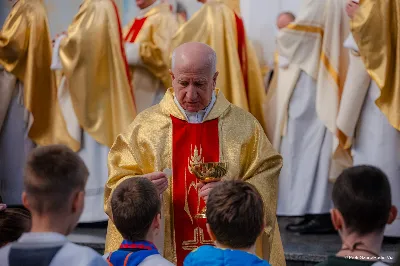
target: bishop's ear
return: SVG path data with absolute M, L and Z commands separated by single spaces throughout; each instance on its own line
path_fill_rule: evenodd
M 171 77 L 172 81 L 176 80 L 175 79 L 175 77 L 171 69 L 169 69 L 169 73 Z
M 214 74 L 213 79 L 213 85 L 215 88 L 217 80 L 219 73 L 218 71 Z

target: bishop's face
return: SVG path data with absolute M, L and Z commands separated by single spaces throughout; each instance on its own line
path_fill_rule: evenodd
M 173 81 L 172 82 L 176 98 L 184 110 L 191 112 L 197 112 L 206 108 L 209 104 L 211 100 L 213 91 L 215 89 L 218 72 L 212 74 L 209 67 L 203 68 L 192 65 L 187 65 L 174 69 L 173 73 L 171 73 Z

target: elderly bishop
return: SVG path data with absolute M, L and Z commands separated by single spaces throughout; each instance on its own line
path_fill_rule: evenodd
M 264 124 L 263 104 L 265 99 L 265 91 L 263 79 L 260 66 L 254 49 L 251 43 L 247 38 L 242 18 L 228 5 L 222 0 L 197 0 L 203 3 L 201 9 L 192 16 L 189 21 L 182 26 L 172 40 L 172 47 L 174 48 L 186 42 L 201 42 L 209 45 L 215 50 L 219 59 L 218 66 L 220 73 L 217 85 L 231 103 L 253 114 L 260 123 Z M 234 3 L 230 3 L 233 8 Z
M 281 241 L 275 214 L 276 210 L 278 177 L 282 164 L 282 158 L 272 147 L 258 121 L 249 113 L 230 103 L 221 91 L 215 88 L 219 74 L 216 70 L 216 53 L 207 45 L 200 43 L 187 43 L 174 50 L 171 73 L 173 87 L 168 90 L 160 103 L 139 114 L 126 132 L 118 136 L 110 152 L 109 159 L 109 168 L 110 172 L 105 195 L 105 210 L 111 219 L 110 197 L 114 189 L 125 179 L 144 176 L 153 181 L 163 198 L 163 208 L 162 213 L 164 225 L 155 243 L 167 259 L 181 266 L 187 253 L 201 245 L 213 243 L 206 230 L 206 219 L 197 216 L 203 208 L 208 195 L 217 183 L 200 184 L 192 173 L 190 165 L 205 162 L 223 162 L 227 164 L 225 179 L 243 179 L 255 185 L 263 196 L 266 210 L 266 226 L 258 242 L 257 251 L 274 265 L 285 265 Z M 116 250 L 123 240 L 110 219 L 106 244 L 106 251 Z M 172 177 L 168 178 L 162 171 L 172 168 Z

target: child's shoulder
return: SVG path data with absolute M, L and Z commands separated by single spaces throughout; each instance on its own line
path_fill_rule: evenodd
M 88 247 L 82 246 L 69 242 L 67 242 L 57 254 L 54 258 L 54 262 L 55 261 L 63 262 L 61 261 L 67 261 L 73 265 L 72 261 L 76 259 L 79 265 L 86 265 L 90 266 L 99 265 L 99 266 L 108 265 L 105 259 L 98 253 L 92 249 Z
M 0 265 L 5 266 L 9 265 L 8 264 L 8 260 L 11 244 L 8 244 L 0 248 Z
M 152 255 L 143 260 L 143 262 L 138 265 L 140 266 L 175 266 L 171 262 L 167 260 L 159 254 L 155 254 L 157 255 Z

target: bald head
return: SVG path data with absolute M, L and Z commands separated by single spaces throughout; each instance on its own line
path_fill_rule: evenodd
M 183 44 L 175 49 L 172 54 L 171 75 L 176 98 L 184 109 L 190 112 L 197 112 L 207 107 L 211 99 L 213 90 L 215 89 L 218 73 L 216 70 L 216 62 L 217 60 L 215 51 L 206 44 L 193 42 Z
M 176 68 L 192 68 L 204 70 L 208 70 L 212 76 L 216 71 L 216 62 L 217 60 L 215 51 L 209 46 L 205 44 L 196 42 L 189 42 L 181 45 L 174 50 L 172 56 L 172 64 L 171 64 L 173 73 Z
M 295 17 L 293 13 L 289 12 L 284 12 L 280 14 L 277 19 L 277 25 L 278 29 L 281 29 L 286 27 L 291 23 L 295 21 Z

